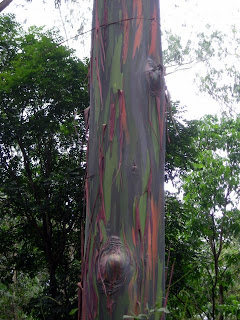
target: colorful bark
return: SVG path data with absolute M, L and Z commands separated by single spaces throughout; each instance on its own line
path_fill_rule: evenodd
M 90 129 L 87 164 L 86 194 L 87 200 L 87 216 L 83 268 L 82 320 L 109 319 L 122 319 L 124 314 L 145 312 L 146 305 L 153 306 L 157 303 L 162 303 L 164 288 L 164 202 L 163 194 L 165 138 L 165 113 L 164 82 L 161 51 L 159 12 L 159 0 L 111 0 L 94 0 L 90 83 L 91 97 L 90 110 Z

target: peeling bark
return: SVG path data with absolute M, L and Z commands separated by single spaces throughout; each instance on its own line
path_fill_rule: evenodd
M 90 80 L 90 116 L 89 139 L 87 158 L 86 200 L 87 208 L 86 233 L 82 274 L 83 280 L 81 320 L 122 319 L 124 314 L 145 313 L 147 304 L 151 307 L 158 303 L 163 306 L 164 278 L 164 194 L 163 190 L 164 178 L 165 135 L 165 89 L 162 62 L 160 31 L 159 0 L 120 0 L 94 0 Z

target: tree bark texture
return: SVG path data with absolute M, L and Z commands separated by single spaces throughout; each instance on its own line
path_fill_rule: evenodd
M 14 0 L 4 0 L 0 2 L 0 12 L 1 12 Z
M 81 316 L 82 320 L 109 319 L 122 319 L 124 315 L 144 313 L 147 305 L 152 308 L 157 302 L 162 306 L 164 287 L 164 194 L 165 118 L 165 88 L 161 52 L 159 0 L 94 0 L 93 23 L 90 75 L 90 123 L 87 162 L 86 196 L 87 212 L 83 269 L 82 312 Z M 151 318 L 159 320 L 159 313 Z

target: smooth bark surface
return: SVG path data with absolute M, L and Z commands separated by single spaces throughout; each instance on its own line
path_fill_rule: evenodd
M 159 0 L 94 0 L 93 25 L 90 77 L 91 102 L 90 109 L 90 130 L 87 163 L 86 196 L 87 202 L 87 217 L 83 269 L 82 311 L 81 319 L 122 319 L 124 315 L 144 313 L 147 305 L 152 308 L 156 303 L 163 304 L 164 281 L 164 198 L 163 194 L 165 138 L 165 90 L 161 51 L 159 7 Z M 159 319 L 159 314 L 152 318 Z
M 0 12 L 1 12 L 14 0 L 4 0 L 0 2 Z

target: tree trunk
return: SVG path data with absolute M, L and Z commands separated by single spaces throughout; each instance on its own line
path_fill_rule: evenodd
M 16 302 L 16 298 L 17 282 L 17 272 L 18 271 L 14 270 L 13 277 L 13 297 L 12 302 L 13 300 L 13 306 L 14 320 L 18 320 L 19 319 L 18 316 L 18 306 Z
M 14 0 L 4 0 L 0 2 L 0 12 L 1 12 Z
M 224 288 L 222 283 L 220 283 L 219 286 L 219 304 L 222 305 L 224 304 Z M 220 313 L 219 320 L 224 320 L 223 312 L 221 311 Z
M 160 33 L 159 0 L 111 0 L 94 0 L 93 25 L 90 75 L 90 129 L 87 162 L 86 194 L 87 214 L 83 268 L 82 320 L 113 319 L 122 319 L 124 314 L 138 313 L 146 313 L 146 306 L 163 305 L 164 280 L 164 190 L 165 120 L 165 88 L 162 61 Z M 152 318 L 159 319 L 159 313 Z

